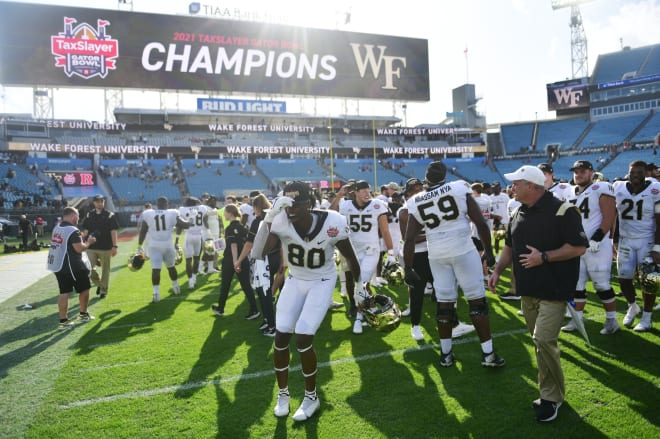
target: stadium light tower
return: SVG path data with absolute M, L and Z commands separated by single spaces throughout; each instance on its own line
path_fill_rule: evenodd
M 594 0 L 550 0 L 553 10 L 571 7 L 571 18 L 570 22 L 571 34 L 571 51 L 572 73 L 572 78 L 579 78 L 588 76 L 589 72 L 588 65 L 588 59 L 587 40 L 582 21 L 579 5 Z

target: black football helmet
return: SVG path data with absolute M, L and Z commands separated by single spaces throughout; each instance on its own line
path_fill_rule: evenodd
M 146 260 L 144 253 L 140 252 L 136 252 L 136 253 L 130 256 L 128 262 L 128 268 L 132 271 L 137 271 L 141 269 L 144 265 Z
M 380 294 L 376 294 L 373 298 L 371 305 L 371 307 L 363 309 L 362 312 L 369 325 L 379 331 L 386 332 L 392 331 L 399 326 L 401 319 L 401 312 L 397 304 L 388 296 Z

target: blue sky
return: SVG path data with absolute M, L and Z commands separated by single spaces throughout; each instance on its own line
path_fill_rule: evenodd
M 429 39 L 431 87 L 431 101 L 427 103 L 408 103 L 406 115 L 409 126 L 442 122 L 447 111 L 451 111 L 451 90 L 468 81 L 476 85 L 477 93 L 482 99 L 477 110 L 486 115 L 488 124 L 513 121 L 554 118 L 554 112 L 547 112 L 545 84 L 571 77 L 570 8 L 553 11 L 550 0 L 446 0 L 368 1 L 354 2 L 339 0 L 333 2 L 309 0 L 251 1 L 225 1 L 207 0 L 200 3 L 233 10 L 264 13 L 280 17 L 289 24 Z M 620 50 L 621 44 L 634 47 L 660 43 L 660 0 L 593 0 L 580 6 L 588 42 L 589 70 L 593 70 L 598 54 Z M 395 115 L 403 119 L 402 103 L 333 99 L 310 100 L 287 98 L 288 111 L 331 115 L 350 114 L 371 115 Z M 59 89 L 55 93 L 55 117 L 104 121 L 103 95 L 101 91 Z M 0 104 L 0 112 L 32 112 L 31 89 L 4 87 Z M 133 10 L 144 12 L 186 14 L 189 1 L 133 0 Z M 159 108 L 160 96 L 153 92 L 126 91 L 123 104 L 127 107 Z M 196 96 L 167 94 L 165 100 L 168 108 L 195 110 Z M 92 2 L 81 0 L 42 0 L 28 3 L 43 3 L 89 7 Z M 93 0 L 94 8 L 118 9 L 117 0 Z M 351 12 L 350 24 L 344 24 L 345 11 Z M 83 98 L 90 105 L 83 107 L 74 103 Z M 467 47 L 467 70 L 465 53 Z

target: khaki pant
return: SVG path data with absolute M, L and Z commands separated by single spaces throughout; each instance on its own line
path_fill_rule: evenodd
M 93 270 L 97 270 L 97 261 L 100 261 L 101 267 L 101 281 L 99 286 L 102 294 L 107 293 L 109 286 L 109 281 L 110 269 L 112 254 L 112 250 L 99 250 L 87 249 L 86 252 L 88 256 Z
M 543 300 L 523 295 L 521 305 L 528 329 L 532 335 L 536 348 L 536 355 L 538 367 L 538 381 L 541 399 L 556 402 L 563 402 L 565 397 L 565 386 L 564 377 L 560 362 L 560 350 L 558 344 L 558 337 L 566 307 L 566 301 L 557 301 Z

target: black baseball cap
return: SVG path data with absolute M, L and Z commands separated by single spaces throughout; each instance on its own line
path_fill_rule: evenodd
M 541 163 L 537 165 L 538 168 L 545 173 L 554 173 L 553 168 L 550 164 L 546 163 Z
M 105 200 L 105 196 L 102 195 L 102 194 L 98 194 L 93 197 L 93 201 Z
M 572 172 L 576 169 L 593 170 L 593 166 L 590 161 L 582 160 L 577 160 L 569 170 L 570 171 Z

